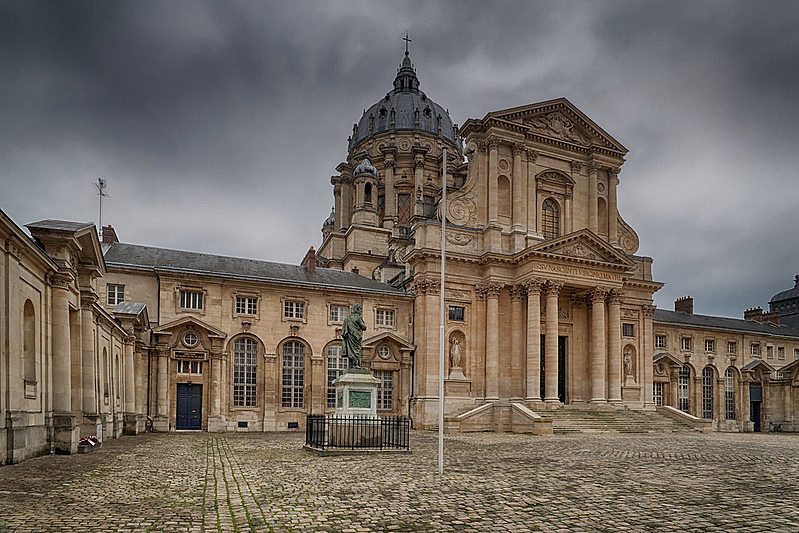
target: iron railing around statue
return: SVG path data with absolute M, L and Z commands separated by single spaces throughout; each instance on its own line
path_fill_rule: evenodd
M 377 417 L 365 416 L 307 415 L 306 426 L 306 447 L 318 450 L 348 450 L 352 451 L 365 450 L 387 451 L 394 450 L 409 451 L 409 437 L 410 421 L 408 417 L 400 416 Z

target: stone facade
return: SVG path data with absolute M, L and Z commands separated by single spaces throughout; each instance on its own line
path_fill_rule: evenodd
M 366 323 L 363 364 L 379 379 L 377 414 L 410 415 L 416 428 L 434 427 L 438 415 L 440 297 L 445 298 L 445 411 L 450 427 L 541 431 L 546 411 L 563 407 L 652 409 L 669 407 L 723 431 L 799 430 L 799 330 L 760 322 L 694 315 L 692 301 L 679 300 L 675 312 L 655 310 L 652 295 L 663 285 L 652 278 L 652 258 L 636 255 L 639 237 L 620 215 L 616 197 L 626 148 L 564 98 L 489 113 L 458 128 L 443 109 L 423 93 L 407 52 L 390 92 L 368 110 L 354 128 L 346 157 L 332 178 L 334 210 L 324 223 L 318 254 L 311 248 L 299 266 L 123 244 L 111 227 L 104 228 L 101 243 L 94 225 L 47 220 L 27 225 L 30 236 L 2 213 L 0 228 L 0 462 L 17 462 L 48 451 L 75 453 L 79 438 L 95 434 L 101 439 L 148 430 L 256 431 L 302 429 L 306 414 L 334 413 L 335 391 L 331 384 L 347 364 L 340 357 L 340 329 L 345 313 L 355 303 L 362 304 Z M 440 280 L 441 211 L 446 220 L 447 276 L 443 289 Z M 444 186 L 449 196 L 444 210 L 440 204 Z

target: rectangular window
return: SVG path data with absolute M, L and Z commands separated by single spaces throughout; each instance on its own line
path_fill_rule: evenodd
M 378 385 L 377 396 L 377 409 L 382 410 L 391 410 L 393 407 L 393 371 L 388 371 L 374 370 L 374 377 L 381 381 Z
M 303 302 L 285 300 L 284 305 L 284 317 L 290 319 L 305 319 L 305 303 Z
M 794 357 L 795 359 L 799 359 L 799 348 L 794 348 Z
M 655 348 L 664 349 L 666 348 L 666 335 L 660 334 L 656 334 L 654 340 Z
M 237 339 L 234 343 L 233 354 L 233 407 L 256 407 L 257 367 L 257 345 L 254 339 L 245 337 Z
M 656 406 L 663 406 L 663 382 L 653 382 L 653 399 Z
M 773 346 L 768 345 L 766 348 L 766 355 L 768 359 L 773 359 Z
M 634 337 L 634 324 L 630 323 L 623 323 L 622 326 L 622 335 L 625 337 Z
M 282 358 L 282 382 L 281 405 L 285 408 L 304 408 L 304 345 L 296 341 L 288 341 L 283 345 Z
M 784 347 L 778 347 L 777 349 L 777 353 L 778 359 L 784 360 L 785 358 L 785 351 Z
M 692 350 L 691 349 L 691 340 L 693 340 L 689 337 L 682 337 L 681 340 L 681 350 L 688 351 Z
M 410 226 L 410 221 L 412 216 L 411 195 L 406 193 L 397 194 L 397 224 L 401 227 L 406 227 Z
M 346 358 L 341 357 L 341 344 L 328 346 L 327 353 L 327 408 L 336 408 L 336 389 L 333 382 L 347 370 L 348 362 Z
M 337 305 L 330 305 L 330 319 L 329 317 L 331 323 L 342 323 L 345 318 L 349 315 L 349 309 L 347 306 Z
M 714 353 L 715 351 L 715 340 L 711 339 L 705 339 L 705 351 L 707 352 Z
M 376 311 L 376 325 L 383 327 L 394 327 L 394 310 L 378 309 Z
M 202 361 L 198 361 L 178 360 L 177 363 L 178 366 L 177 373 L 183 375 L 202 375 L 202 369 L 203 363 Z
M 728 354 L 736 354 L 737 350 L 737 342 L 733 341 L 728 341 Z
M 257 305 L 258 299 L 255 297 L 250 297 L 236 296 L 235 307 L 235 313 L 241 315 L 257 315 Z
M 448 316 L 450 321 L 456 321 L 461 322 L 465 321 L 465 308 L 462 306 L 454 306 L 450 305 L 448 308 Z
M 203 309 L 203 293 L 200 291 L 196 291 L 180 290 L 180 308 L 185 309 L 192 309 L 199 310 Z
M 107 301 L 109 305 L 116 305 L 124 301 L 124 285 L 118 284 L 107 284 Z
M 760 347 L 759 343 L 751 343 L 750 347 L 750 351 L 751 355 L 756 356 L 760 356 Z
M 423 214 L 425 218 L 436 218 L 436 210 L 437 204 L 434 196 L 424 195 L 423 198 Z

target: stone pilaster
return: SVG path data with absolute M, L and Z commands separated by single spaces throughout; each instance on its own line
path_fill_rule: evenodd
M 489 224 L 498 222 L 498 166 L 498 140 L 495 138 L 488 138 L 488 220 Z
M 589 222 L 588 227 L 592 232 L 597 233 L 598 231 L 598 172 L 599 166 L 597 162 L 592 161 L 589 165 Z
M 653 388 L 653 367 L 652 360 L 654 355 L 653 316 L 656 307 L 652 305 L 642 305 L 643 325 L 643 353 L 639 359 L 639 364 L 641 381 L 643 388 L 643 398 L 644 408 L 654 409 Z
M 414 207 L 414 216 L 423 216 L 423 196 L 424 174 L 424 169 L 425 163 L 423 154 L 416 154 L 414 164 L 414 194 L 415 198 Z
M 543 284 L 541 280 L 531 279 L 526 282 L 527 302 L 526 370 L 526 401 L 541 401 L 540 386 L 540 336 L 541 332 L 540 313 L 540 292 Z
M 618 404 L 622 402 L 621 385 L 622 387 L 621 336 L 620 309 L 622 301 L 622 292 L 617 289 L 613 289 L 608 292 L 607 300 L 608 308 L 607 341 L 608 343 L 608 401 L 614 404 Z
M 545 402 L 559 402 L 558 391 L 558 324 L 559 320 L 558 307 L 558 301 L 559 293 L 563 285 L 561 282 L 548 281 L 544 286 L 544 290 L 546 294 L 545 339 Z
M 51 328 L 52 356 L 52 379 L 53 423 L 55 446 L 56 452 L 71 454 L 77 452 L 78 433 L 77 418 L 72 412 L 71 398 L 72 394 L 71 385 L 71 348 L 69 310 L 69 288 L 73 278 L 67 274 L 56 274 L 51 279 L 52 293 L 52 324 Z
M 607 290 L 597 286 L 587 295 L 591 305 L 591 327 L 590 340 L 591 338 L 589 369 L 591 388 L 591 403 L 606 403 L 606 341 L 605 318 L 605 299 L 607 295 Z
M 335 175 L 332 179 L 334 186 L 333 192 L 334 194 L 334 229 L 337 233 L 341 229 L 342 225 L 342 187 L 340 178 Z
M 384 206 L 383 227 L 389 229 L 393 229 L 393 221 L 397 213 L 396 200 L 396 195 L 394 187 L 394 176 L 395 162 L 392 154 L 386 154 L 384 162 L 385 175 L 384 184 Z
M 136 434 L 135 390 L 134 348 L 135 340 L 132 334 L 126 335 L 123 339 L 123 358 L 122 362 L 123 366 L 124 386 L 124 415 L 124 430 L 125 434 Z
M 524 389 L 525 385 L 524 366 L 526 356 L 524 342 L 524 316 L 523 303 L 525 292 L 525 286 L 520 284 L 516 284 L 508 287 L 511 303 L 511 353 L 509 369 L 510 387 L 507 395 L 513 400 L 521 400 L 525 397 L 525 393 Z
M 608 210 L 608 239 L 611 244 L 618 244 L 618 221 L 617 198 L 617 188 L 619 183 L 618 174 L 619 169 L 615 168 L 608 172 L 608 197 L 609 201 Z
M 156 431 L 169 431 L 169 425 L 168 417 L 169 409 L 169 376 L 168 367 L 169 359 L 167 346 L 159 346 L 157 350 L 157 376 L 156 380 L 157 384 L 156 403 L 155 415 L 153 418 L 153 429 Z
M 513 166 L 512 170 L 513 176 L 513 183 L 512 187 L 513 191 L 512 204 L 513 210 L 512 217 L 512 221 L 514 229 L 522 230 L 525 226 L 526 204 L 526 195 L 522 185 L 527 184 L 523 181 L 522 170 L 522 155 L 524 151 L 524 147 L 523 143 L 516 143 L 513 147 Z

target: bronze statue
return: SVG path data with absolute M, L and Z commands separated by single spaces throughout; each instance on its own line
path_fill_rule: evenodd
M 361 345 L 363 332 L 367 329 L 362 317 L 362 306 L 356 303 L 352 308 L 351 313 L 343 320 L 342 339 L 342 355 L 348 359 L 348 369 L 361 369 Z

